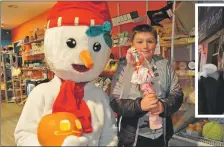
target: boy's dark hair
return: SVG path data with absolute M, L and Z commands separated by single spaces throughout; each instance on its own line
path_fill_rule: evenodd
M 132 32 L 130 36 L 130 40 L 133 41 L 135 36 L 137 32 L 148 32 L 152 33 L 156 41 L 157 41 L 157 33 L 155 29 L 151 26 L 147 24 L 140 24 L 142 25 L 138 25 L 132 29 Z

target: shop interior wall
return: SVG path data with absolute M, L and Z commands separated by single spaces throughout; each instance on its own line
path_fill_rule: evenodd
M 31 35 L 32 31 L 34 31 L 35 28 L 45 28 L 43 27 L 47 24 L 46 21 L 47 23 L 47 18 L 49 10 L 37 16 L 26 22 L 25 22 L 22 24 L 16 27 L 11 30 L 12 38 L 12 42 L 15 42 L 20 40 L 24 40 L 25 36 L 30 35 Z
M 182 61 L 180 62 L 184 61 L 188 62 L 195 59 L 195 44 L 191 44 L 187 45 L 183 45 L 175 46 L 174 51 L 174 57 L 175 61 Z
M 209 49 L 208 44 L 213 41 L 219 38 L 222 34 L 224 30 L 224 29 L 219 30 L 218 32 L 211 36 L 207 39 L 203 41 L 200 45 L 202 45 L 204 50 L 206 54 L 206 58 L 208 55 L 209 50 L 208 52 Z
M 157 10 L 167 5 L 167 1 L 148 1 L 150 2 L 143 1 L 123 2 L 118 2 L 114 1 L 112 2 L 108 2 L 109 9 L 111 16 L 112 17 L 116 17 L 116 16 L 129 13 L 133 11 L 138 11 L 139 16 L 146 16 L 147 9 L 146 5 L 148 4 L 148 10 Z M 19 40 L 23 40 L 27 34 L 28 36 L 34 28 L 43 28 L 46 24 L 47 16 L 49 11 L 46 11 L 40 15 L 28 21 L 13 29 L 12 30 L 12 42 L 15 42 Z M 126 31 L 131 32 L 131 29 L 135 26 L 139 24 L 147 23 L 147 19 L 144 19 L 146 20 L 136 23 L 131 23 L 113 27 L 112 32 L 112 36 L 116 35 L 120 32 L 122 32 Z M 120 56 L 119 53 L 119 49 L 117 46 L 116 48 L 112 48 L 112 52 L 117 60 Z M 126 54 L 126 49 L 127 51 L 128 47 L 121 47 L 121 52 L 123 56 Z M 149 22 L 150 25 L 150 19 L 148 22 Z

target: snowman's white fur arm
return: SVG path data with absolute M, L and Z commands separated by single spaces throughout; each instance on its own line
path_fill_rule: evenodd
M 43 92 L 43 88 L 48 88 L 44 86 L 46 85 L 45 84 L 41 84 L 33 89 L 30 94 L 23 109 L 22 113 L 19 120 L 14 133 L 15 139 L 17 146 L 40 146 L 37 136 L 37 132 L 36 132 L 38 124 L 43 114 L 44 109 L 45 105 L 44 98 L 42 94 Z
M 53 103 L 60 89 L 60 80 L 56 76 L 53 80 L 47 83 L 41 84 L 34 88 L 30 94 L 25 105 L 14 133 L 15 138 L 17 146 L 40 146 L 37 136 L 37 130 L 38 124 L 42 117 L 43 116 L 51 113 L 52 109 Z M 106 94 L 103 90 L 96 87 L 91 83 L 88 83 L 85 87 L 84 91 L 86 91 L 84 99 L 86 101 L 91 113 L 92 119 L 93 133 L 88 134 L 84 134 L 88 139 L 88 144 L 86 145 L 93 146 L 116 146 L 118 141 L 117 136 L 117 129 L 115 126 L 115 120 L 108 101 L 109 99 Z M 73 146 L 78 145 L 71 142 Z
M 99 146 L 117 146 L 118 142 L 117 131 L 117 127 L 115 126 L 116 122 L 116 120 L 115 120 L 113 112 L 109 104 L 109 97 L 105 94 L 107 93 L 104 93 L 105 97 L 103 100 L 104 100 L 104 105 L 105 109 L 104 116 L 105 114 L 104 120 L 105 124 L 104 125 L 103 131 L 100 138 Z

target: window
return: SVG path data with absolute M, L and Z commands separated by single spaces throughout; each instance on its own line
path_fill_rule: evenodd
M 205 15 L 205 8 L 207 7 L 199 7 L 198 10 L 198 22 L 202 21 L 204 19 Z
M 198 55 L 198 70 L 199 72 L 201 68 L 200 64 L 201 66 L 201 52 L 199 52 Z
M 206 7 L 206 12 L 208 13 L 212 7 Z
M 218 66 L 218 55 L 219 43 L 219 39 L 220 38 L 216 39 L 208 44 L 208 53 L 207 57 L 208 55 L 207 62 L 207 63 L 211 63 L 217 66 Z

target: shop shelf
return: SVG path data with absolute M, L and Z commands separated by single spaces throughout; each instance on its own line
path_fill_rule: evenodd
M 7 102 L 10 103 L 15 103 L 15 101 L 11 99 Z
M 41 39 L 34 40 L 27 43 L 22 44 L 25 45 L 32 43 L 39 42 L 44 40 L 44 38 L 39 38 Z
M 23 68 L 20 70 L 27 71 L 45 71 L 50 69 L 44 68 Z
M 184 132 L 179 132 L 177 133 L 172 137 L 182 140 L 192 143 L 193 143 L 198 146 L 222 146 L 224 145 L 223 142 L 219 141 L 215 141 L 215 140 L 208 139 L 201 137 L 197 137 L 189 135 Z
M 182 70 L 177 70 L 175 71 L 178 76 L 195 76 L 195 72 L 191 70 L 186 70 L 180 71 Z
M 27 57 L 28 56 L 32 56 L 44 54 L 44 52 L 42 50 L 41 52 L 31 53 L 25 53 L 23 54 Z
M 113 71 L 103 71 L 100 75 L 100 76 L 113 77 L 113 76 L 115 72 Z

